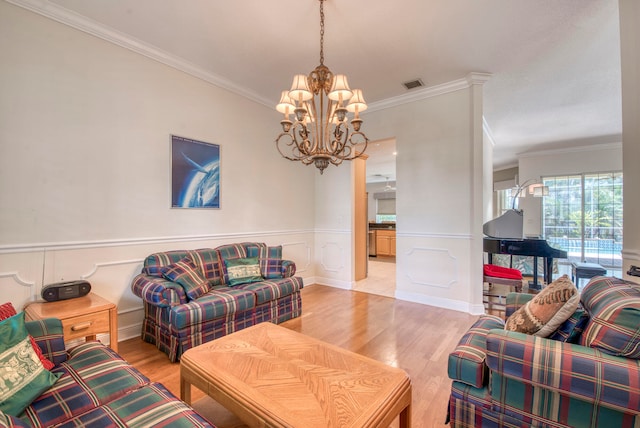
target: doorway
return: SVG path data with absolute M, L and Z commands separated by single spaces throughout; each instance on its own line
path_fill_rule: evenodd
M 396 196 L 396 139 L 387 139 L 369 143 L 366 153 L 368 156 L 366 166 L 367 218 L 366 226 L 368 260 L 366 277 L 356 282 L 354 290 L 387 296 L 394 297 L 396 285 Z

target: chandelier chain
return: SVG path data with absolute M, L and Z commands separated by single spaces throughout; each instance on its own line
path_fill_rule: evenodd
M 324 13 L 324 7 L 323 9 L 324 0 L 320 0 L 320 19 L 321 17 L 320 24 L 320 65 L 324 65 L 324 52 L 323 48 L 324 42 L 324 34 L 325 30 L 324 21 L 325 20 Z

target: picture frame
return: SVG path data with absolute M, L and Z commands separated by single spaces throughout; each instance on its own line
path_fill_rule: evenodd
M 178 136 L 171 134 L 171 208 L 209 209 L 220 209 L 220 149 L 219 145 Z

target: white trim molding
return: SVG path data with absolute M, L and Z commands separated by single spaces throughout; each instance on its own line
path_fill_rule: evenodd
M 295 231 L 277 231 L 218 234 L 154 237 L 136 238 L 105 240 L 60 242 L 6 245 L 0 246 L 0 254 L 42 251 L 86 249 L 97 248 L 140 245 L 172 243 L 175 242 L 189 242 L 228 239 L 242 239 L 260 237 L 270 237 L 313 233 L 316 231 L 310 230 L 299 230 Z
M 429 296 L 419 293 L 408 292 L 403 290 L 396 290 L 395 295 L 396 299 L 433 306 L 441 308 L 453 310 L 461 312 L 469 313 L 473 315 L 481 315 L 485 313 L 484 305 L 476 305 L 461 301 L 437 297 Z
M 236 94 L 273 109 L 273 101 L 266 99 L 251 91 L 237 85 L 229 80 L 210 72 L 195 64 L 121 32 L 46 0 L 5 0 L 10 3 L 104 40 L 154 60 Z
M 11 278 L 17 283 L 23 286 L 28 287 L 33 287 L 37 284 L 34 282 L 30 282 L 25 280 L 20 277 L 19 272 L 0 272 L 0 278 Z
M 460 90 L 466 89 L 475 84 L 482 84 L 490 79 L 491 74 L 485 73 L 471 72 L 466 77 L 460 79 L 434 86 L 412 91 L 408 93 L 376 102 L 369 103 L 367 113 L 362 113 L 365 115 L 370 112 L 381 110 L 394 107 L 408 103 L 433 97 Z

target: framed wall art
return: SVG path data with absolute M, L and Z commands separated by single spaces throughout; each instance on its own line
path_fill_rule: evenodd
M 172 208 L 203 208 L 213 209 L 220 208 L 220 146 L 218 145 L 172 135 L 171 140 L 171 180 Z

